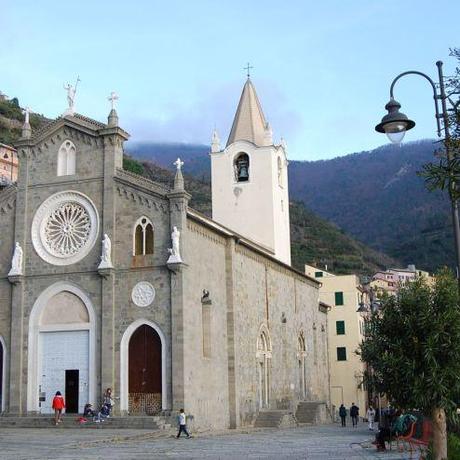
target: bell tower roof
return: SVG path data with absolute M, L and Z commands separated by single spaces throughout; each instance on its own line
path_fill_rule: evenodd
M 227 142 L 227 146 L 239 140 L 247 140 L 259 146 L 265 145 L 264 138 L 266 134 L 267 123 L 264 116 L 255 88 L 249 76 L 243 88 L 243 89 L 234 119 L 231 131 Z

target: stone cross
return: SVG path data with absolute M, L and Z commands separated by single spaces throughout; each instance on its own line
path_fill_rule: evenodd
M 29 118 L 30 112 L 31 112 L 29 107 L 24 107 L 26 108 L 22 111 L 25 116 L 25 119 L 24 124 L 29 124 Z
M 115 110 L 115 104 L 119 97 L 113 90 L 108 98 L 108 99 L 111 103 L 111 106 L 112 110 Z
M 173 163 L 176 167 L 179 172 L 181 169 L 184 164 L 184 163 L 180 158 L 176 158 L 178 159 Z

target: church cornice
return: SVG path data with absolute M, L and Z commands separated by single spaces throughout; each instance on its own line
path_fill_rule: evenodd
M 148 191 L 139 191 L 135 185 L 129 184 L 122 184 L 120 183 L 116 185 L 116 189 L 119 195 L 127 200 L 137 203 L 149 209 L 153 209 L 158 212 L 167 213 L 169 208 L 166 204 L 160 203 L 152 197 L 152 193 Z M 156 199 L 161 196 L 154 194 Z
M 160 184 L 154 182 L 141 176 L 131 172 L 124 170 L 120 168 L 117 168 L 115 177 L 113 178 L 117 181 L 124 184 L 138 188 L 147 193 L 152 193 L 165 200 L 167 194 L 171 191 L 167 186 Z

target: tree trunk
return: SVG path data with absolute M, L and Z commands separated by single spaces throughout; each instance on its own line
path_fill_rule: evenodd
M 433 434 L 433 442 L 434 460 L 445 460 L 448 458 L 447 453 L 447 436 L 446 417 L 445 412 L 443 408 L 435 408 L 432 412 Z

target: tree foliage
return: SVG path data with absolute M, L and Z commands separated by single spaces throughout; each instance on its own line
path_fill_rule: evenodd
M 397 296 L 389 296 L 382 299 L 382 308 L 371 316 L 367 324 L 367 335 L 359 350 L 363 360 L 369 364 L 372 371 L 367 377 L 370 385 L 379 392 L 386 393 L 397 406 L 403 408 L 416 408 L 431 416 L 433 409 L 441 408 L 451 415 L 457 406 L 460 387 L 460 315 L 458 287 L 456 280 L 450 271 L 444 269 L 438 273 L 432 287 L 422 278 L 402 286 Z
M 460 180 L 460 68 L 458 64 L 453 75 L 445 79 L 445 85 L 448 109 L 448 117 L 450 137 L 443 140 L 444 150 L 439 152 L 439 160 L 437 163 L 431 162 L 424 165 L 420 175 L 425 178 L 426 183 L 428 190 L 437 190 L 448 191 L 452 199 L 456 200 L 460 199 L 460 189 L 458 185 Z M 457 59 L 457 61 L 460 65 L 460 48 L 455 48 L 450 50 L 450 55 Z M 449 159 L 445 153 L 448 149 L 450 153 Z

